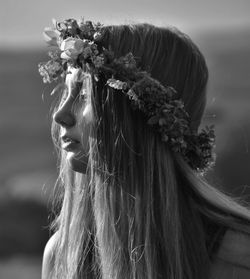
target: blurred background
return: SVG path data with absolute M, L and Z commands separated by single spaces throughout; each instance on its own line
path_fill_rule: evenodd
M 45 26 L 51 26 L 51 19 L 55 17 L 58 21 L 72 17 L 78 19 L 82 16 L 88 19 L 109 24 L 147 22 L 162 26 L 173 25 L 189 35 L 205 55 L 210 73 L 208 91 L 207 108 L 203 124 L 215 124 L 217 139 L 217 163 L 214 170 L 208 174 L 208 179 L 213 182 L 216 186 L 243 198 L 249 202 L 250 168 L 250 19 L 250 0 L 212 0 L 208 1 L 180 0 L 129 0 L 123 1 L 113 0 L 101 1 L 91 0 L 79 1 L 49 0 L 37 1 L 25 0 L 21 1 L 9 0 L 1 2 L 0 19 L 0 136 L 0 279 L 16 278 L 35 279 L 40 277 L 43 248 L 49 236 L 47 227 L 50 202 L 50 194 L 56 179 L 56 158 L 50 136 L 50 106 L 54 99 L 50 95 L 50 88 L 42 83 L 37 70 L 37 62 L 46 61 L 47 47 L 43 40 L 42 33 Z

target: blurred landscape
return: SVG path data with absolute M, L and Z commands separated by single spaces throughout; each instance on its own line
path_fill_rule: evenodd
M 40 278 L 42 252 L 48 237 L 48 224 L 49 202 L 50 193 L 56 178 L 56 159 L 50 135 L 50 107 L 54 97 L 50 96 L 50 87 L 43 84 L 37 70 L 38 63 L 47 59 L 45 46 L 43 50 L 19 49 L 9 51 L 8 49 L 0 50 L 0 90 L 1 94 L 0 109 L 0 199 L 0 278 L 18 278 L 33 279 Z M 250 29 L 229 31 L 199 33 L 193 38 L 205 56 L 210 70 L 210 79 L 208 90 L 207 108 L 202 125 L 215 124 L 217 139 L 216 151 L 217 155 L 217 162 L 214 170 L 208 174 L 208 179 L 218 187 L 239 196 L 250 202 L 249 196 L 250 192 L 250 53 Z

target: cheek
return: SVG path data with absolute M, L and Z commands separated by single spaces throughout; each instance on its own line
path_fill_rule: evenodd
M 81 134 L 81 141 L 84 149 L 88 149 L 89 143 L 89 139 L 91 128 L 91 127 L 93 124 L 93 112 L 91 106 L 92 105 L 86 105 L 84 109 L 80 111 L 79 110 L 79 114 L 78 118 L 81 120 L 77 123 L 79 123 L 79 130 Z
M 87 125 L 88 123 L 88 125 L 93 123 L 93 112 L 91 104 L 87 104 L 82 112 L 82 116 L 81 116 L 83 120 Z
M 75 107 L 75 108 L 74 112 L 78 128 L 81 130 L 85 127 L 85 126 L 90 125 L 93 123 L 93 112 L 90 104 L 86 104 L 88 105 L 84 105 L 84 108 L 80 107 L 80 104 L 78 108 Z

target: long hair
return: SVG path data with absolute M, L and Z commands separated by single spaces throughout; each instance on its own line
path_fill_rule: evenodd
M 228 227 L 250 234 L 250 211 L 232 198 L 207 183 L 203 177 L 191 169 L 179 154 L 172 152 L 166 143 L 161 142 L 159 135 L 152 131 L 141 113 L 133 110 L 125 96 L 105 86 L 105 81 L 101 79 L 93 84 L 91 89 L 91 100 L 94 112 L 95 123 L 92 128 L 92 135 L 89 140 L 89 162 L 86 174 L 74 173 L 67 165 L 64 152 L 60 154 L 60 166 L 59 185 L 63 194 L 61 209 L 55 222 L 58 236 L 55 257 L 54 273 L 58 278 L 147 279 L 167 278 L 172 279 L 189 279 L 208 278 L 210 265 L 221 233 Z M 140 68 L 147 71 L 164 85 L 175 87 L 191 118 L 191 128 L 196 132 L 201 121 L 206 101 L 206 86 L 208 78 L 208 71 L 204 58 L 192 41 L 178 30 L 171 28 L 160 28 L 144 24 L 105 27 L 101 43 L 118 57 L 133 52 Z M 57 125 L 53 124 L 54 139 L 57 145 Z

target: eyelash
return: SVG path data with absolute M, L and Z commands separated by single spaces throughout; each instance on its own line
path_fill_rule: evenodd
M 80 92 L 77 96 L 75 100 L 76 101 L 80 102 L 84 102 L 84 104 L 87 100 L 87 94 L 82 92 Z M 65 104 L 64 103 L 68 97 L 67 92 L 65 95 L 65 91 L 61 99 L 61 104 Z
M 78 99 L 80 101 L 84 101 L 84 103 L 87 99 L 87 95 L 85 94 L 79 94 Z

